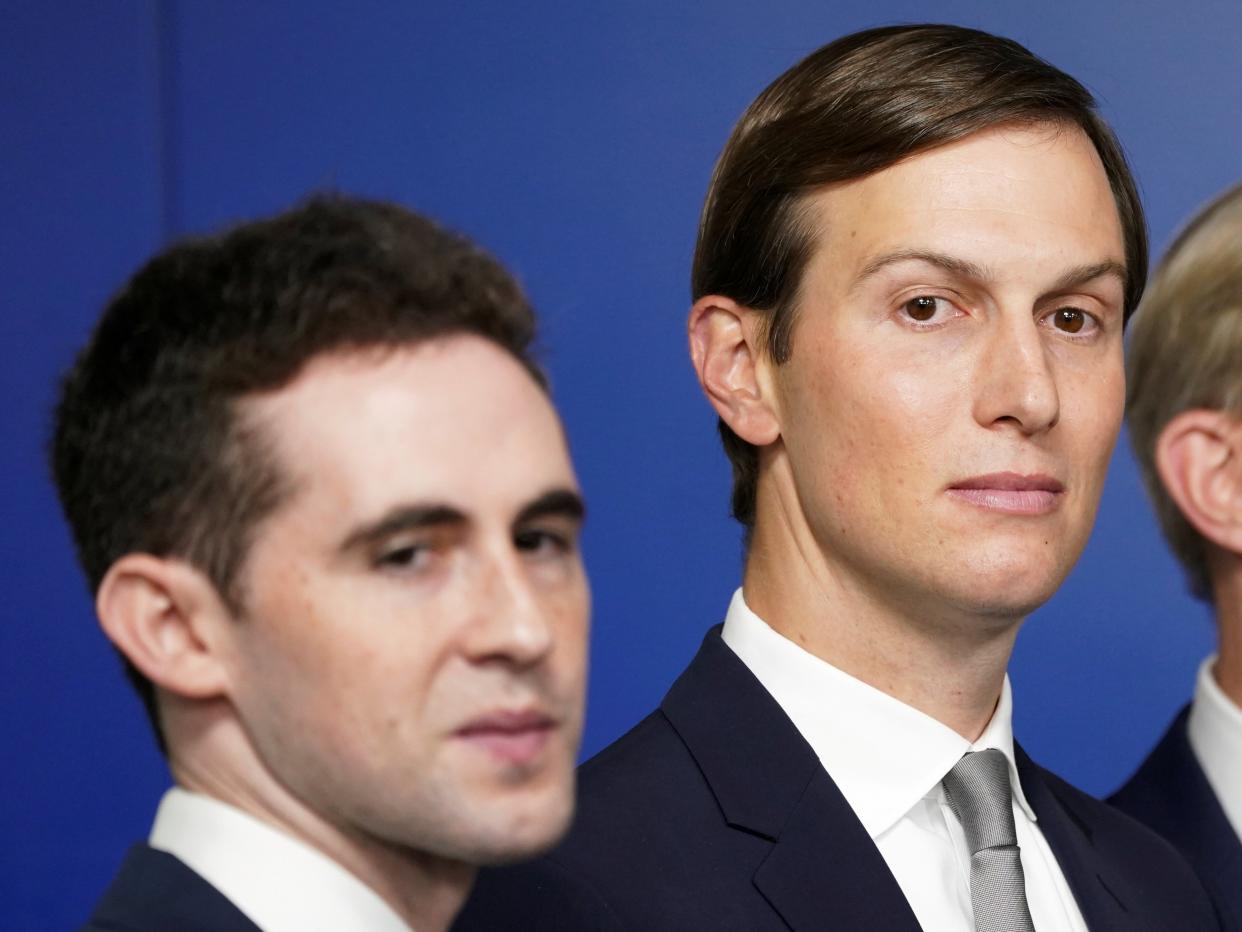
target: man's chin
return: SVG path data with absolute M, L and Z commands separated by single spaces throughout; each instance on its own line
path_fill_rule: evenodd
M 546 799 L 508 801 L 498 805 L 481 807 L 470 819 L 473 824 L 459 859 L 482 866 L 497 866 L 530 859 L 551 849 L 564 837 L 572 821 L 574 806 L 572 789 L 566 789 Z
M 1019 622 L 1047 603 L 1056 592 L 1064 578 L 1063 573 L 1047 573 L 1031 578 L 1025 578 L 1019 575 L 986 580 L 976 580 L 974 585 L 955 594 L 954 600 L 962 614 L 978 619 L 992 619 L 998 628 L 1005 628 Z
M 1081 551 L 1081 547 L 1074 548 L 1072 555 L 1062 542 L 1053 549 L 1055 542 L 1042 535 L 1037 540 L 993 541 L 972 562 L 966 574 L 958 579 L 957 585 L 964 602 L 972 606 L 974 614 L 1002 617 L 1025 617 L 1049 601 L 1064 581 Z

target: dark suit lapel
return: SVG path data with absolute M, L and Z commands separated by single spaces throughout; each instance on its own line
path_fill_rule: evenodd
M 1174 720 L 1159 743 L 1130 782 L 1109 801 L 1146 824 L 1174 844 L 1192 864 L 1210 891 L 1221 914 L 1225 930 L 1242 930 L 1242 842 L 1235 833 L 1200 765 L 1189 742 L 1188 721 L 1190 709 L 1188 704 Z
M 895 932 L 920 928 L 896 881 L 869 836 L 813 752 L 781 708 L 721 639 L 719 626 L 710 631 L 694 661 L 668 692 L 661 709 L 695 758 L 730 827 L 769 839 L 773 847 L 753 875 L 756 888 L 794 932 L 805 930 L 872 928 Z
M 755 874 L 754 884 L 793 930 L 854 929 L 915 930 L 921 928 L 880 852 L 823 768 L 811 780 L 769 855 Z
M 1094 932 L 1131 932 L 1149 927 L 1143 917 L 1127 909 L 1128 885 L 1125 879 L 1095 851 L 1088 821 L 1074 810 L 1071 803 L 1053 791 L 1040 768 L 1015 743 L 1015 757 L 1023 791 L 1036 814 L 1039 828 L 1047 841 L 1069 885 L 1088 928 Z

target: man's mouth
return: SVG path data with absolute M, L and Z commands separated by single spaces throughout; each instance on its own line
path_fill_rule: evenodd
M 456 737 L 506 763 L 528 764 L 539 756 L 560 726 L 556 719 L 541 711 L 500 709 L 477 717 L 455 731 Z
M 968 478 L 954 483 L 947 490 L 951 497 L 976 507 L 1007 514 L 1036 516 L 1050 513 L 1058 507 L 1065 493 L 1064 485 L 1057 479 L 1042 474 L 1024 474 L 1013 472 L 1000 472 Z

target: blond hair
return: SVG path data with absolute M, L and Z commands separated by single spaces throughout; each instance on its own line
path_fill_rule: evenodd
M 1242 417 L 1242 184 L 1218 197 L 1192 220 L 1165 254 L 1131 324 L 1127 357 L 1127 421 L 1134 450 L 1166 539 L 1186 571 L 1191 591 L 1201 599 L 1211 598 L 1204 540 L 1182 514 L 1160 481 L 1155 464 L 1155 445 L 1162 430 L 1178 413 L 1197 408 L 1216 410 Z

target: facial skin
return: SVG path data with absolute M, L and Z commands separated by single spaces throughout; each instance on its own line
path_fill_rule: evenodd
M 867 177 L 807 195 L 801 219 L 814 233 L 814 248 L 800 286 L 790 359 L 778 365 L 766 350 L 763 315 L 716 294 L 699 299 L 689 318 L 692 355 L 707 396 L 734 432 L 760 449 L 756 520 L 744 581 L 747 602 L 775 629 L 822 658 L 941 720 L 973 740 L 991 715 L 1020 619 L 1051 596 L 1076 560 L 1090 532 L 1125 398 L 1122 353 L 1124 247 L 1118 213 L 1102 165 L 1088 139 L 1076 127 L 1000 127 L 918 155 Z
M 215 757 L 233 756 L 222 768 L 205 752 L 182 759 L 179 777 L 274 821 L 336 857 L 391 899 L 428 900 L 416 883 L 393 883 L 391 865 L 413 860 L 434 875 L 437 863 L 489 863 L 532 854 L 557 841 L 572 814 L 574 764 L 582 722 L 589 592 L 578 550 L 581 503 L 560 425 L 547 397 L 513 358 L 480 337 L 456 336 L 407 349 L 328 356 L 313 361 L 289 387 L 247 402 L 243 415 L 266 438 L 294 489 L 286 502 L 259 525 L 244 570 L 244 616 L 212 630 L 245 744 L 216 739 Z M 440 924 L 405 910 L 430 928 Z
M 1103 169 L 1087 138 L 1075 128 L 996 129 L 920 155 L 859 181 L 815 194 L 807 206 L 820 241 L 803 279 L 791 360 L 771 371 L 779 420 L 781 465 L 797 498 L 781 504 L 804 521 L 832 574 L 879 602 L 921 614 L 1023 616 L 1048 599 L 1078 558 L 1092 525 L 1123 408 L 1122 318 L 1124 254 L 1119 218 Z

